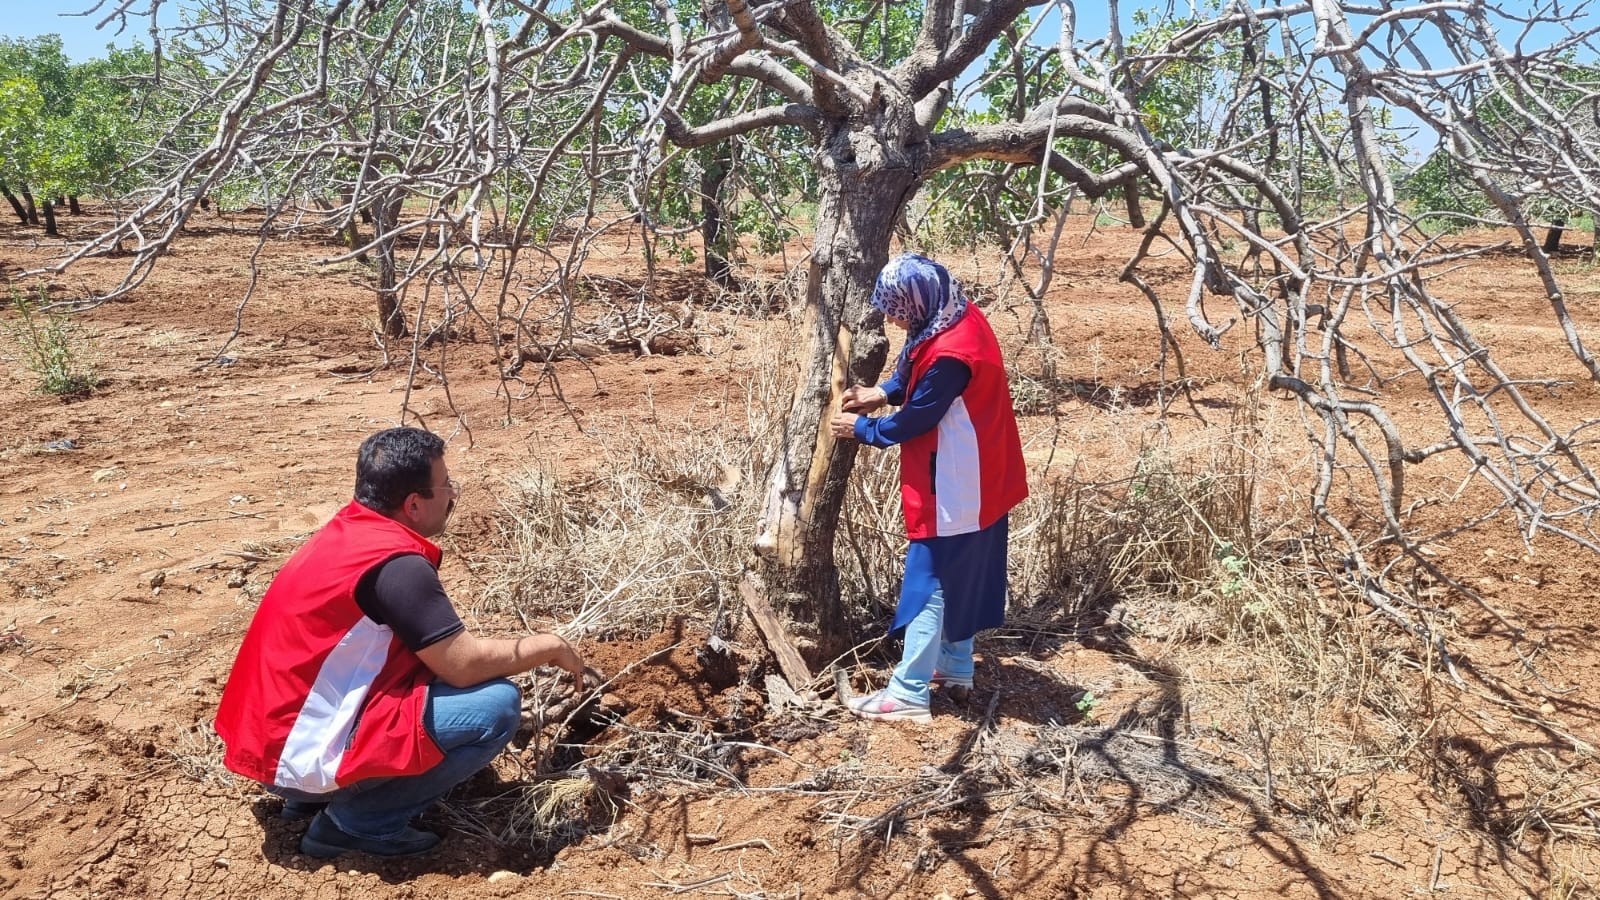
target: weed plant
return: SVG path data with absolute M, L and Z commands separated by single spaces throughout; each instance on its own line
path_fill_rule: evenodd
M 23 365 L 36 377 L 36 387 L 40 392 L 62 397 L 83 396 L 99 385 L 100 380 L 78 350 L 76 329 L 63 314 L 47 310 L 48 298 L 41 287 L 36 298 L 14 288 L 10 291 L 10 304 L 16 316 L 13 321 L 5 323 L 4 328 L 21 350 Z

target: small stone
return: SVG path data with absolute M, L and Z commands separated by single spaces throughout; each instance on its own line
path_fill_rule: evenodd
M 217 857 L 214 861 L 215 866 L 223 868 L 228 868 L 231 864 L 230 860 L 226 857 Z
M 516 873 L 506 870 L 498 870 L 488 876 L 487 881 L 490 883 L 498 883 L 510 880 L 519 877 Z
M 1542 715 L 1548 716 L 1553 715 L 1556 711 L 1556 707 L 1548 701 L 1546 701 L 1540 705 L 1539 710 Z

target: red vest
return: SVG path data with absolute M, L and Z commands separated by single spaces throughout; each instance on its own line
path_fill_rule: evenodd
M 434 674 L 385 626 L 368 619 L 354 600 L 357 583 L 372 568 L 398 555 L 419 554 L 437 569 L 442 556 L 440 548 L 401 524 L 352 501 L 290 558 L 273 580 L 248 629 L 220 701 L 215 728 L 226 746 L 225 763 L 231 771 L 264 783 L 315 794 L 326 793 L 363 779 L 418 774 L 438 764 L 444 755 L 423 727 L 427 690 Z
M 908 538 L 913 540 L 977 532 L 993 524 L 1027 496 L 1026 472 L 1004 365 L 997 342 L 987 319 L 976 306 L 971 306 L 957 324 L 915 350 L 905 396 L 912 396 L 917 381 L 938 358 L 953 358 L 966 364 L 972 372 L 969 383 L 935 428 L 901 444 L 901 493 Z

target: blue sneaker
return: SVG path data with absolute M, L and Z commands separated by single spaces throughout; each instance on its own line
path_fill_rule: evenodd
M 336 857 L 348 852 L 359 852 L 381 857 L 403 857 L 424 854 L 434 849 L 441 841 L 440 835 L 408 827 L 394 837 L 379 841 L 360 837 L 343 832 L 325 812 L 316 815 L 300 845 L 301 852 L 309 856 L 326 859 Z

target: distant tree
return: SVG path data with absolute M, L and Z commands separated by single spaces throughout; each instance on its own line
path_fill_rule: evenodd
M 75 213 L 79 196 L 88 192 L 117 193 L 131 184 L 126 165 L 135 156 L 138 128 L 135 122 L 136 88 L 127 78 L 148 56 L 137 51 L 114 51 L 106 58 L 73 65 L 65 56 L 58 36 L 48 35 L 31 40 L 0 39 L 0 189 L 23 224 L 39 224 L 42 215 L 46 234 L 57 234 L 55 216 L 58 199 L 68 199 Z M 16 185 L 20 200 L 10 186 Z
M 1600 238 L 1600 213 L 1595 204 L 1593 180 L 1600 177 L 1600 161 L 1594 150 L 1600 143 L 1600 66 L 1578 64 L 1569 52 L 1558 69 L 1534 70 L 1519 78 L 1496 78 L 1486 72 L 1464 79 L 1454 92 L 1458 109 L 1466 113 L 1454 127 L 1467 154 L 1451 143 L 1439 147 L 1400 184 L 1402 198 L 1434 229 L 1450 230 L 1498 223 L 1505 209 L 1494 197 L 1501 195 L 1518 211 L 1548 226 L 1542 249 L 1549 254 L 1559 249 L 1562 232 L 1571 218 L 1588 213 Z M 1548 125 L 1530 130 L 1524 125 L 1532 116 Z

